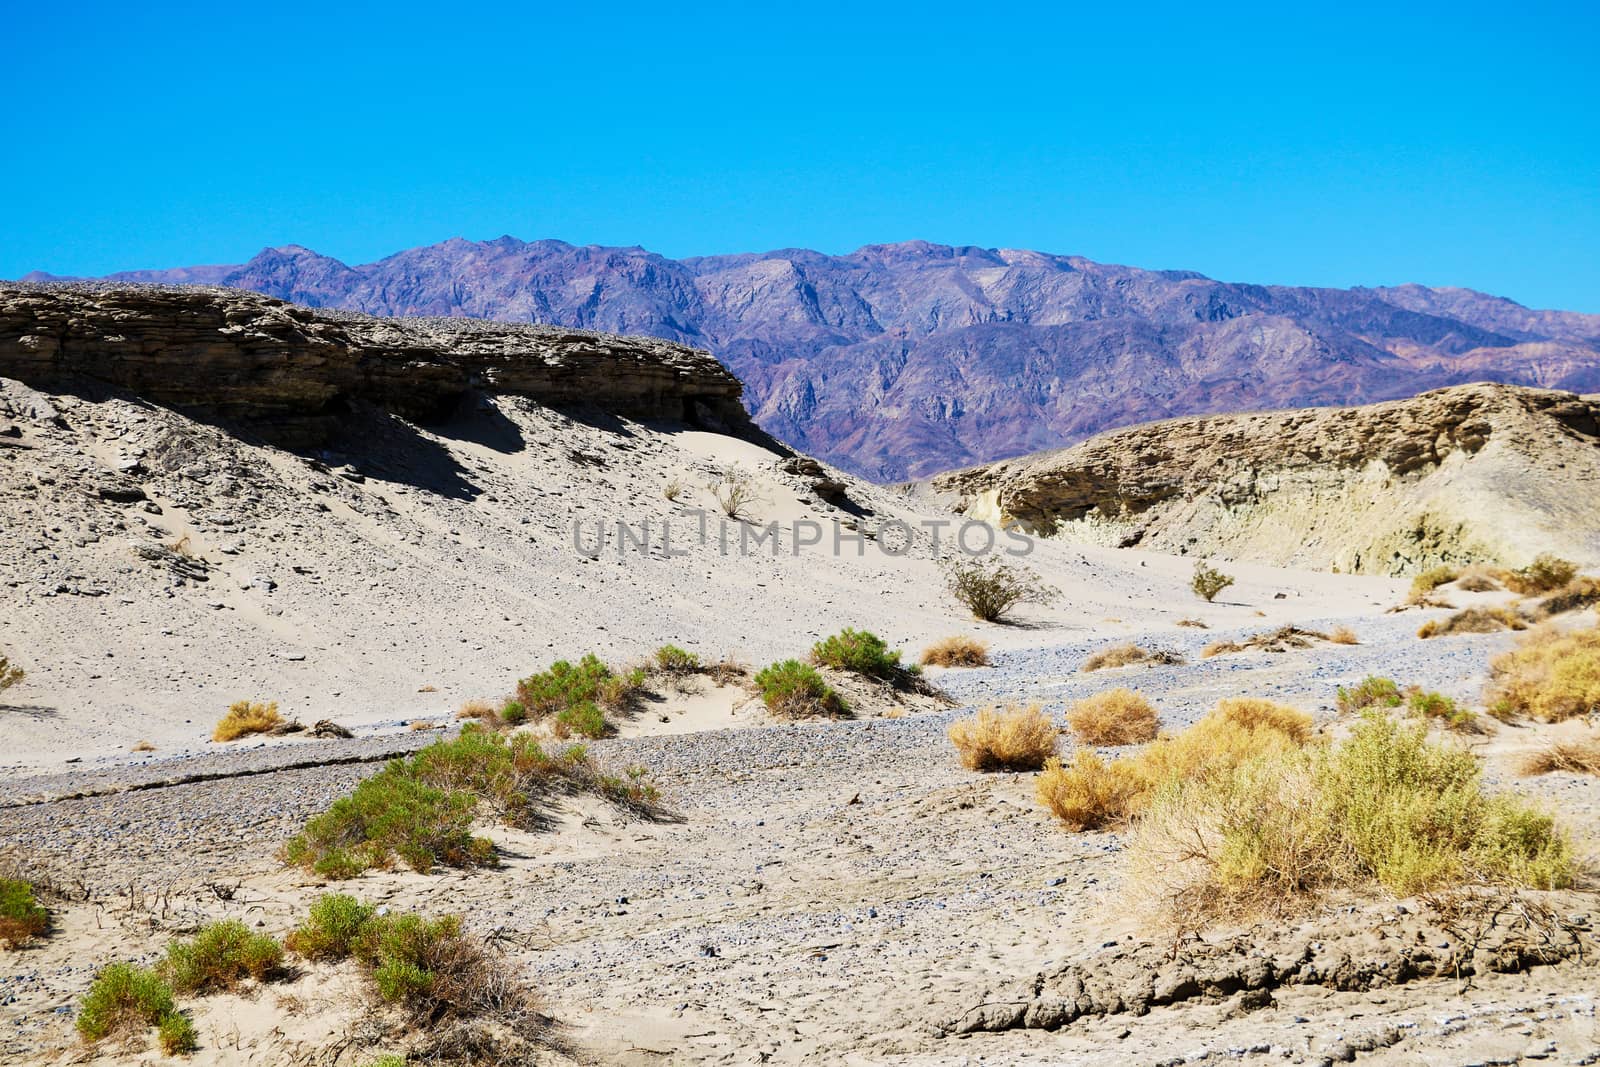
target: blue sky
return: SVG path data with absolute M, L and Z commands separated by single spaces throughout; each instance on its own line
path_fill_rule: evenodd
M 794 5 L 381 5 L 8 5 L 0 119 L 0 277 L 243 261 L 263 246 L 296 242 L 352 263 L 460 235 L 639 245 L 673 256 L 804 246 L 834 252 L 901 239 L 1039 249 L 1149 267 L 1193 269 L 1228 280 L 1339 286 L 1407 282 L 1471 286 L 1539 306 L 1600 312 L 1600 96 L 1594 4 L 1221 6 L 1196 4 L 875 5 L 869 3 Z

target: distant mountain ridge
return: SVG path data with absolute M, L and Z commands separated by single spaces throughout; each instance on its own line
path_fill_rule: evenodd
M 300 303 L 384 315 L 462 316 L 651 335 L 709 349 L 746 383 L 745 400 L 760 426 L 788 443 L 869 478 L 891 481 L 1066 445 L 1104 429 L 1179 415 L 1372 402 L 1480 379 L 1585 392 L 1600 390 L 1600 315 L 1536 310 L 1473 290 L 1412 285 L 1347 290 L 1226 283 L 1187 271 L 1152 271 L 1024 250 L 954 247 L 918 241 L 868 246 L 839 257 L 802 249 L 673 260 L 640 248 L 577 246 L 554 240 L 526 242 L 508 236 L 482 243 L 456 238 L 354 267 L 297 245 L 265 249 L 246 264 L 120 273 L 114 280 L 227 285 Z

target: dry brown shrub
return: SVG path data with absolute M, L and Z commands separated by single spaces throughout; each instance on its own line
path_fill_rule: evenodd
M 1036 703 L 1026 707 L 1011 705 L 1004 710 L 989 708 L 978 711 L 974 717 L 957 721 L 949 727 L 948 736 L 957 749 L 963 766 L 978 771 L 1000 770 L 1027 771 L 1037 770 L 1056 752 L 1057 728 Z
M 1177 621 L 1176 625 L 1180 627 L 1204 629 L 1208 629 L 1209 625 L 1201 619 L 1195 618 L 1185 618 Z
M 1577 565 L 1550 553 L 1541 553 L 1527 566 L 1521 569 L 1504 571 L 1499 574 L 1501 580 L 1511 591 L 1524 595 L 1543 594 L 1560 588 L 1577 578 Z
M 938 640 L 922 652 L 919 660 L 922 665 L 946 667 L 983 667 L 990 666 L 987 643 L 964 635 L 955 635 Z
M 242 700 L 231 705 L 227 714 L 217 723 L 212 736 L 213 741 L 225 742 L 252 734 L 269 732 L 284 723 L 275 702 L 256 702 Z
M 1156 665 L 1181 665 L 1184 659 L 1176 653 L 1168 650 L 1148 650 L 1130 643 L 1104 649 L 1090 656 L 1081 667 L 1081 671 L 1090 672 L 1139 664 Z
M 1542 619 L 1585 609 L 1600 603 L 1600 579 L 1589 577 L 1579 577 L 1544 597 L 1533 606 L 1532 613 L 1535 618 Z
M 1077 739 L 1084 744 L 1098 746 L 1119 746 L 1148 742 L 1155 738 L 1159 729 L 1159 719 L 1155 708 L 1142 696 L 1128 688 L 1120 687 L 1099 693 L 1075 702 L 1067 714 L 1067 721 Z
M 1486 592 L 1499 590 L 1502 586 L 1498 578 L 1499 570 L 1480 564 L 1474 564 L 1462 570 L 1455 583 L 1458 589 L 1467 592 Z
M 1340 625 L 1334 628 L 1328 632 L 1327 639 L 1330 643 L 1345 645 L 1356 645 L 1360 643 L 1358 636 L 1350 627 Z
M 1250 636 L 1239 642 L 1228 640 L 1212 642 L 1201 651 L 1202 658 L 1210 658 L 1217 655 L 1251 651 L 1263 651 L 1277 653 L 1310 647 L 1314 641 L 1330 641 L 1329 635 L 1286 624 L 1278 629 Z
M 131 751 L 140 753 L 156 751 L 156 747 L 147 740 L 140 740 L 132 746 Z
M 1528 776 L 1557 772 L 1595 775 L 1600 776 L 1600 731 L 1589 730 L 1583 736 L 1554 740 L 1543 749 L 1525 756 L 1518 768 L 1521 774 Z
M 1491 633 L 1509 629 L 1518 631 L 1527 629 L 1527 622 L 1519 615 L 1507 608 L 1495 607 L 1491 608 L 1471 608 L 1460 611 L 1444 620 L 1434 619 L 1423 624 L 1417 631 L 1417 636 L 1422 639 L 1461 633 Z
M 1095 753 L 1086 749 L 1079 749 L 1070 765 L 1064 766 L 1059 759 L 1049 758 L 1036 782 L 1036 800 L 1073 832 L 1096 829 L 1121 821 L 1128 814 L 1131 798 L 1143 788 L 1136 777 L 1128 773 L 1126 761 L 1120 760 L 1108 764 Z

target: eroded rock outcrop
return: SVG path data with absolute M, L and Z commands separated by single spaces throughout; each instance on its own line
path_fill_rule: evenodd
M 635 418 L 680 420 L 740 433 L 755 432 L 739 402 L 741 383 L 705 352 L 670 342 L 551 327 L 455 319 L 386 319 L 309 309 L 251 292 L 219 288 L 74 283 L 71 285 L 0 285 L 0 375 L 35 385 L 63 386 L 92 381 L 123 388 L 153 402 L 247 423 L 268 437 L 287 443 L 316 443 L 350 402 L 367 402 L 410 418 L 424 420 L 444 415 L 468 390 L 521 394 L 551 406 L 585 406 Z
M 1539 551 L 1552 550 L 1587 561 L 1600 560 L 1600 398 L 1513 386 L 1474 383 L 1365 407 L 1308 409 L 1169 420 L 1108 432 L 1071 448 L 938 475 L 931 487 L 967 515 L 1093 542 L 1359 572 L 1401 574 L 1443 562 L 1495 561 L 1520 564 Z

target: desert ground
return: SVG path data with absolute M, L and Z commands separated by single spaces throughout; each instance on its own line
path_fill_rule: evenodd
M 52 910 L 51 932 L 0 956 L 0 1057 L 10 1064 L 163 1062 L 149 1035 L 87 1045 L 73 1028 L 80 998 L 109 961 L 154 962 L 170 940 L 227 917 L 279 938 L 330 888 L 394 910 L 458 914 L 537 1000 L 544 1030 L 519 1063 L 1387 1063 L 1428 1065 L 1600 1062 L 1593 878 L 1529 897 L 1527 926 L 1553 945 L 1500 968 L 1467 965 L 1493 931 L 1414 896 L 1337 897 L 1288 916 L 1172 930 L 1131 864 L 1126 827 L 1072 833 L 1034 801 L 1035 773 L 964 770 L 946 731 L 984 706 L 1036 703 L 1060 726 L 1059 752 L 1074 751 L 1062 714 L 1077 699 L 1123 684 L 1154 701 L 1164 730 L 1184 729 L 1225 696 L 1265 696 L 1309 712 L 1330 735 L 1349 728 L 1337 691 L 1377 674 L 1482 707 L 1490 660 L 1519 639 L 1510 632 L 1417 637 L 1418 626 L 1466 607 L 1511 605 L 1513 593 L 1440 588 L 1452 606 L 1403 609 L 1410 579 L 1222 561 L 1236 582 L 1209 603 L 1192 592 L 1193 557 L 1035 538 L 1024 560 L 1059 596 L 982 624 L 948 594 L 924 522 L 957 520 L 925 494 L 817 472 L 762 443 L 668 422 L 582 418 L 514 396 L 485 396 L 429 429 L 358 410 L 340 440 L 313 454 L 283 450 L 121 393 L 50 393 L 0 382 L 16 435 L 0 450 L 5 654 L 29 673 L 1 696 L 0 843 Z M 279 859 L 284 841 L 389 759 L 456 734 L 463 701 L 504 699 L 520 677 L 589 652 L 622 667 L 667 644 L 753 667 L 795 656 L 844 626 L 870 629 L 911 660 L 934 639 L 963 634 L 988 643 L 991 667 L 927 669 L 932 695 L 837 678 L 853 709 L 840 719 L 776 720 L 746 686 L 701 675 L 660 685 L 588 750 L 602 768 L 645 767 L 660 799 L 646 811 L 583 793 L 551 794 L 535 826 L 480 825 L 499 857 L 491 867 L 371 870 L 336 883 Z M 302 961 L 272 981 L 179 1002 L 198 1030 L 194 1064 L 367 1064 L 386 1052 L 445 1057 L 367 997 L 357 964 Z M 1590 869 L 1600 804 L 1600 776 L 1515 773 L 1521 756 L 1587 725 L 1503 724 L 1481 715 L 1479 733 L 1436 735 L 1481 754 L 1489 789 L 1526 794 L 1558 816 Z M 696 526 L 728 466 L 748 471 L 758 495 L 741 530 L 779 522 L 779 551 L 723 552 L 717 536 L 590 558 L 573 548 L 573 519 Z M 288 719 L 337 722 L 353 736 L 209 737 L 236 700 L 274 700 Z M 1205 657 L 1203 647 L 1287 627 L 1355 638 Z M 1245 982 L 1237 977 L 1265 959 L 1333 960 L 1324 980 Z M 1126 642 L 1174 653 L 1163 661 L 1085 673 L 1092 654 Z M 1081 994 L 1069 1016 L 1039 1007 L 1070 972 L 1082 991 L 1124 985 L 1144 995 Z M 875 538 L 795 547 L 793 521 Z M 1397 947 L 1447 960 L 1436 975 L 1390 969 Z M 1210 978 L 1161 979 L 1202 959 Z M 1550 625 L 1594 626 L 1592 607 Z

